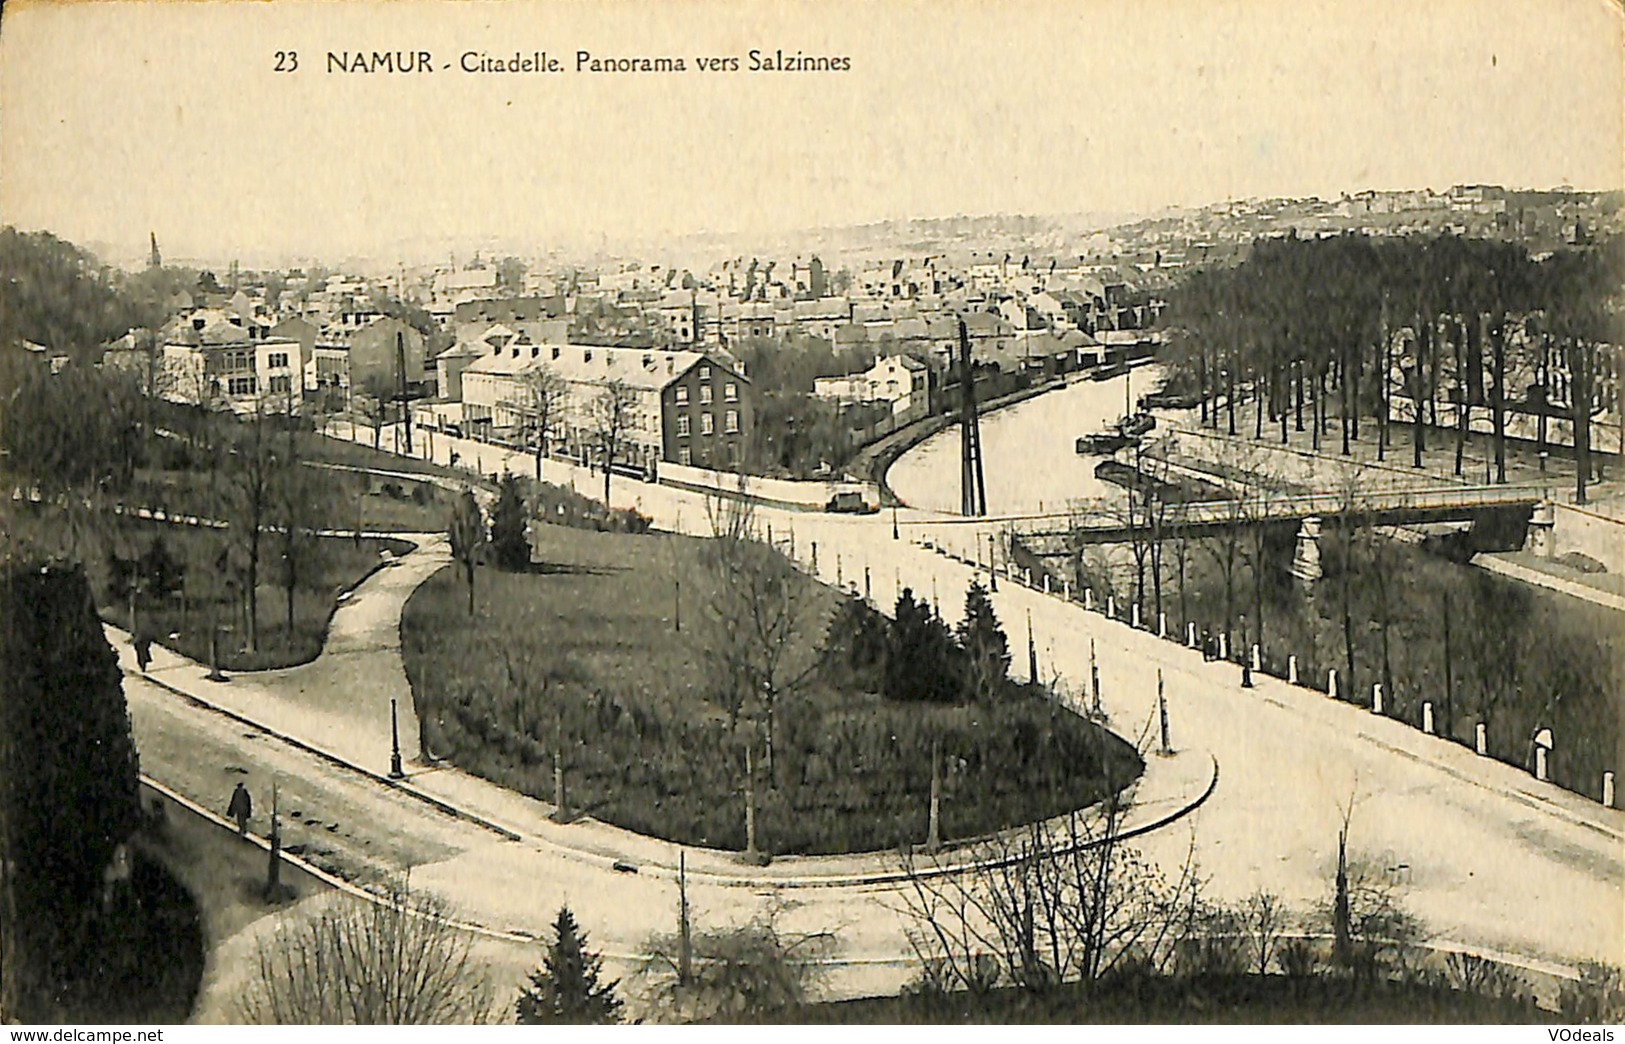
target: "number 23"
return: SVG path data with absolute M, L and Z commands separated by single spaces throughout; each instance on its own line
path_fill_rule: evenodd
M 290 73 L 295 71 L 298 67 L 297 51 L 277 51 L 274 55 L 276 62 L 273 72 Z

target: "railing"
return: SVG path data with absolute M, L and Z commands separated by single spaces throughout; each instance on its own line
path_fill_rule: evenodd
M 1161 508 L 1163 525 L 1217 524 L 1306 517 L 1312 515 L 1367 514 L 1400 511 L 1523 505 L 1552 500 L 1550 487 L 1522 485 L 1479 485 L 1360 491 L 1356 493 L 1264 494 L 1235 499 L 1190 502 Z M 1129 528 L 1129 511 L 1121 500 L 1081 499 L 1069 502 L 1067 511 L 964 518 L 915 519 L 905 523 L 912 526 L 1005 526 L 1022 523 L 1055 523 L 1067 528 Z M 1143 508 L 1135 513 L 1143 519 Z

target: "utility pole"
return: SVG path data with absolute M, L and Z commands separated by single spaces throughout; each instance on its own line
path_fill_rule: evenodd
M 966 323 L 962 317 L 958 322 L 959 344 L 959 364 L 962 394 L 961 434 L 962 480 L 962 515 L 966 517 L 981 517 L 987 514 L 984 472 L 974 385 L 974 367 Z
M 407 386 L 405 360 L 404 331 L 398 330 L 396 335 L 397 398 L 404 428 L 404 440 L 406 453 L 409 457 L 413 452 L 411 421 Z

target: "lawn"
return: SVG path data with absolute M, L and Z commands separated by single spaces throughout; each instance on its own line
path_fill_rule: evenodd
M 122 628 L 131 629 L 131 602 L 114 582 L 113 555 L 127 560 L 151 553 L 156 543 L 184 577 L 184 585 L 176 580 L 166 596 L 140 592 L 135 599 L 136 623 L 158 643 L 199 662 L 210 662 L 210 624 L 217 623 L 222 627 L 221 667 L 234 670 L 272 669 L 306 663 L 320 654 L 340 590 L 351 589 L 381 564 L 384 551 L 397 556 L 410 552 L 413 544 L 395 539 L 307 538 L 303 543 L 293 593 L 293 628 L 288 627 L 288 595 L 282 583 L 280 533 L 263 535 L 257 605 L 258 649 L 248 651 L 245 603 L 230 574 L 242 572 L 243 549 L 226 531 L 131 518 L 100 511 L 74 556 L 85 563 L 102 618 Z M 25 545 L 60 549 L 63 524 L 56 508 L 13 504 L 5 517 L 6 539 Z M 223 553 L 230 567 L 220 567 Z
M 306 465 L 301 474 L 308 485 L 311 510 L 304 523 L 325 530 L 351 531 L 359 527 L 368 531 L 401 532 L 435 532 L 445 527 L 453 494 L 429 481 L 383 477 Z M 163 510 L 168 513 L 227 519 L 231 518 L 232 478 L 223 470 L 217 473 L 186 468 L 138 469 L 131 491 L 119 498 L 131 505 Z M 387 467 L 389 458 L 369 466 Z
M 553 799 L 554 749 L 561 749 L 569 808 L 636 831 L 681 843 L 744 849 L 744 739 L 760 733 L 743 717 L 735 730 L 719 693 L 721 672 L 706 652 L 707 614 L 721 580 L 704 559 L 704 540 L 668 535 L 632 535 L 533 525 L 534 566 L 527 574 L 478 568 L 474 616 L 458 569 L 443 570 L 413 594 L 401 625 L 406 668 L 431 750 L 476 774 L 540 798 Z M 814 854 L 888 849 L 926 839 L 933 741 L 943 753 L 941 824 L 943 840 L 963 839 L 1092 803 L 1101 796 L 1108 768 L 1120 787 L 1139 773 L 1139 761 L 1128 745 L 1027 690 L 1012 690 L 992 705 L 901 704 L 872 693 L 845 690 L 821 674 L 781 702 L 776 712 L 776 762 L 769 775 L 756 740 L 758 846 L 769 852 Z M 818 585 L 808 589 L 812 604 L 791 639 L 793 657 L 815 657 L 840 594 Z

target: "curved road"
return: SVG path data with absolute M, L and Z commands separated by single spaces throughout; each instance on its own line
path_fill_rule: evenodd
M 1308 911 L 1329 892 L 1338 825 L 1352 803 L 1351 850 L 1401 884 L 1408 904 L 1438 939 L 1560 965 L 1625 958 L 1625 813 L 1609 810 L 1409 728 L 1267 678 L 1242 691 L 1231 665 L 1204 663 L 1198 654 L 1005 580 L 994 602 L 1015 644 L 1025 641 L 1028 611 L 1044 674 L 1057 670 L 1076 692 L 1087 682 L 1090 639 L 1096 644 L 1107 710 L 1119 732 L 1132 736 L 1152 720 L 1158 669 L 1166 681 L 1174 745 L 1212 750 L 1225 769 L 1218 789 L 1202 809 L 1179 826 L 1138 840 L 1141 850 L 1167 868 L 1179 865 L 1193 842 L 1212 895 L 1236 900 L 1259 888 L 1279 894 L 1294 910 Z M 480 910 L 482 925 L 530 928 L 567 900 L 607 952 L 631 956 L 652 932 L 669 930 L 675 921 L 676 885 L 662 876 L 619 873 L 429 811 L 421 803 L 208 713 L 141 679 L 126 685 L 145 769 L 177 789 L 222 806 L 241 767 L 262 784 L 273 772 L 281 780 L 285 806 L 318 826 L 290 828 L 289 844 L 307 843 L 317 862 L 350 871 L 373 865 L 414 865 L 413 881 Z M 859 585 L 867 565 L 876 598 L 886 600 L 899 583 L 936 597 L 950 614 L 973 571 L 912 542 L 937 513 L 901 511 L 902 540 L 892 540 L 890 516 L 846 517 L 762 509 L 777 534 L 793 534 L 804 564 L 817 541 L 820 576 Z M 833 984 L 840 992 L 892 989 L 908 976 L 896 958 L 905 951 L 895 897 L 881 887 L 792 892 L 782 918 L 789 929 L 836 930 L 849 963 Z M 668 527 L 703 533 L 706 515 L 702 496 L 617 478 L 611 495 L 616 506 L 636 506 Z M 741 922 L 781 898 L 700 881 L 689 884 L 698 918 Z M 341 644 L 333 660 L 262 679 L 237 678 L 228 687 L 247 694 L 258 683 L 299 686 L 298 671 L 336 670 L 375 711 L 396 681 L 344 676 Z M 451 448 L 492 470 L 505 454 L 437 436 L 435 457 L 445 463 Z M 550 461 L 546 478 L 595 489 L 593 476 Z M 972 526 L 932 527 L 934 541 L 970 549 Z M 309 684 L 310 707 L 295 735 L 324 720 L 321 685 Z M 1020 449 L 997 442 L 991 424 L 983 430 L 990 463 Z M 387 718 L 379 717 L 377 767 L 387 767 Z M 1070 390 L 1035 399 L 1027 407 L 1072 394 Z M 154 673 L 185 669 L 159 661 Z

